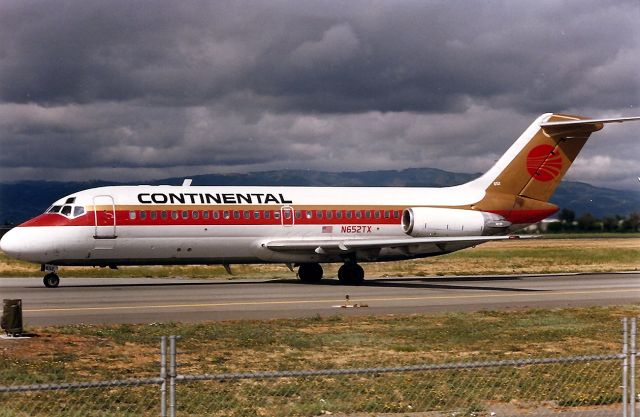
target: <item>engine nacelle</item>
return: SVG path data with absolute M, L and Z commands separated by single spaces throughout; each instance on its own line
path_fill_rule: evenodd
M 492 235 L 506 230 L 511 224 L 501 216 L 491 213 L 469 210 L 442 208 L 418 207 L 405 209 L 402 216 L 402 227 L 404 232 L 413 237 L 422 237 L 463 236 L 471 236 Z

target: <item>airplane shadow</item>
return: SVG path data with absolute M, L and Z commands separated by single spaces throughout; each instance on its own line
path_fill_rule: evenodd
M 63 281 L 60 288 L 107 288 L 164 287 L 178 287 L 201 286 L 205 287 L 236 286 L 263 284 L 287 284 L 311 286 L 339 286 L 344 288 L 363 287 L 397 288 L 430 289 L 471 290 L 515 292 L 543 292 L 547 290 L 476 285 L 468 285 L 474 282 L 501 281 L 519 281 L 521 277 L 506 276 L 494 276 L 490 277 L 459 277 L 425 278 L 421 277 L 403 278 L 374 278 L 368 279 L 360 286 L 344 286 L 336 279 L 329 278 L 313 284 L 304 283 L 297 279 L 280 278 L 246 281 L 240 280 L 218 281 L 186 282 L 175 282 L 115 283 L 104 284 L 100 283 L 92 284 L 67 284 Z
M 419 289 L 440 289 L 463 290 L 502 291 L 507 292 L 543 292 L 547 290 L 542 290 L 523 288 L 513 288 L 492 286 L 470 285 L 462 285 L 454 283 L 497 281 L 516 281 L 521 279 L 518 277 L 505 277 L 498 276 L 494 277 L 464 277 L 442 278 L 396 278 L 392 279 L 384 278 L 378 278 L 368 279 L 362 284 L 356 287 L 406 288 Z M 342 286 L 338 280 L 324 280 L 319 283 L 312 285 L 331 285 Z M 291 280 L 291 283 L 306 284 L 296 281 Z M 352 286 L 344 286 L 346 289 Z

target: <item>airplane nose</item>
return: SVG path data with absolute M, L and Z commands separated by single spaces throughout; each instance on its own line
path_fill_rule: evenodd
M 56 242 L 51 237 L 51 231 L 44 227 L 29 227 L 19 226 L 12 229 L 5 234 L 0 241 L 0 249 L 8 256 L 25 261 L 36 263 L 46 263 L 60 256 L 60 249 L 56 246 Z
M 22 243 L 21 245 L 21 240 L 17 231 L 15 228 L 6 232 L 0 240 L 0 250 L 7 255 L 12 256 L 10 257 L 18 258 L 20 254 Z

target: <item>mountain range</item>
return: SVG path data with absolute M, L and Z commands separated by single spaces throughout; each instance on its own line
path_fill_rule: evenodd
M 461 184 L 476 178 L 481 174 L 454 173 L 432 168 L 411 168 L 413 169 L 357 172 L 329 172 L 305 170 L 281 170 L 236 174 L 211 174 L 192 176 L 193 181 L 192 185 L 214 185 L 315 186 L 394 186 L 417 187 L 440 187 Z M 111 185 L 131 185 L 131 183 L 117 183 L 101 181 L 78 182 L 30 181 L 21 181 L 10 183 L 0 183 L 0 222 L 7 224 L 18 224 L 42 212 L 54 201 L 64 196 L 83 189 Z M 563 181 L 550 201 L 562 208 L 573 210 L 577 216 L 588 213 L 600 218 L 618 215 L 625 216 L 633 212 L 640 211 L 640 193 L 635 192 L 597 187 L 582 182 Z M 152 185 L 164 184 L 181 185 L 183 177 L 158 180 L 144 183 Z

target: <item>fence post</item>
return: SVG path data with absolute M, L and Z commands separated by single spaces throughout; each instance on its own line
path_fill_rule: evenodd
M 622 320 L 623 333 L 622 342 L 622 354 L 624 355 L 623 359 L 622 368 L 622 395 L 623 417 L 628 417 L 628 369 L 629 365 L 628 350 L 628 318 L 624 317 Z
M 176 336 L 172 334 L 169 338 L 169 350 L 170 348 L 169 357 L 169 417 L 175 417 L 176 413 L 176 400 L 175 396 L 176 382 Z
M 166 369 L 167 353 L 166 351 L 167 347 L 166 340 L 166 336 L 161 336 L 160 341 L 160 376 L 163 380 L 160 387 L 160 413 L 161 417 L 167 417 L 166 396 L 166 391 L 167 367 Z
M 636 358 L 637 350 L 636 346 L 637 332 L 637 318 L 633 317 L 631 320 L 630 359 L 630 417 L 635 417 L 636 405 L 636 388 L 635 384 L 636 372 Z

